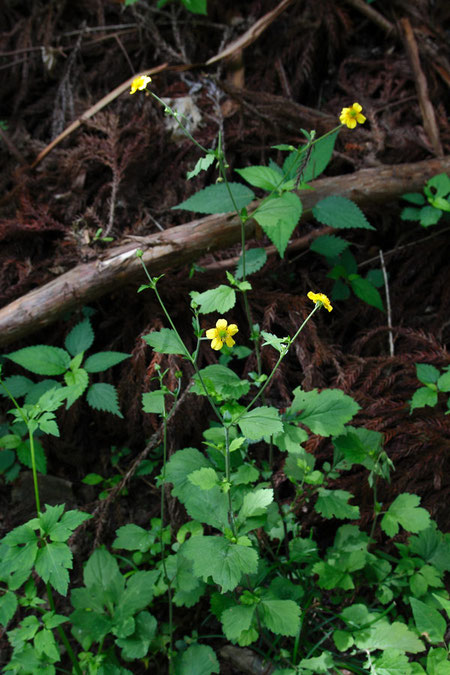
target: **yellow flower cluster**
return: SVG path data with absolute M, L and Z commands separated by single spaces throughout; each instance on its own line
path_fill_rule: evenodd
M 320 303 L 322 307 L 323 306 L 330 312 L 332 311 L 333 307 L 331 306 L 329 298 L 324 294 L 322 293 L 314 293 L 312 291 L 308 292 L 307 297 L 315 303 Z
M 151 81 L 151 78 L 147 76 L 142 75 L 137 77 L 132 81 L 131 87 L 130 94 L 134 94 L 137 90 L 145 90 L 147 86 Z
M 357 123 L 362 124 L 366 121 L 366 117 L 361 114 L 362 107 L 359 103 L 355 102 L 352 106 L 347 108 L 343 108 L 339 118 L 342 125 L 346 125 L 350 129 L 354 129 L 357 125 Z
M 231 348 L 235 343 L 232 337 L 234 335 L 238 332 L 238 327 L 234 324 L 229 325 L 225 319 L 219 319 L 216 323 L 216 327 L 206 330 L 206 337 L 211 340 L 211 348 L 215 350 L 219 350 L 223 347 L 224 343 Z

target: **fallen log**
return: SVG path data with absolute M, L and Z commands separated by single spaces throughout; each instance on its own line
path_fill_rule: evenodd
M 236 214 L 218 214 L 199 219 L 113 248 L 93 262 L 81 264 L 44 285 L 17 299 L 0 310 L 0 346 L 5 346 L 52 323 L 67 311 L 108 293 L 126 284 L 145 280 L 140 262 L 135 255 L 136 248 L 142 249 L 144 262 L 153 276 L 178 268 L 199 258 L 208 252 L 228 247 L 240 240 L 240 225 Z M 388 202 L 405 192 L 420 191 L 427 180 L 435 174 L 450 171 L 450 156 L 415 163 L 389 166 L 361 170 L 352 174 L 318 179 L 310 184 L 315 190 L 303 190 L 298 193 L 304 205 L 303 221 L 308 218 L 314 205 L 320 200 L 330 195 L 338 194 L 351 199 L 361 207 Z M 246 237 L 251 238 L 254 233 L 255 222 L 249 219 L 246 224 Z M 319 228 L 303 241 L 305 246 L 316 236 L 325 230 Z M 248 209 L 255 208 L 259 202 L 255 201 Z

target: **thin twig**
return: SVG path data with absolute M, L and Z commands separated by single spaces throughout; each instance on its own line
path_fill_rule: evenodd
M 380 248 L 379 255 L 384 279 L 385 287 L 386 302 L 387 312 L 387 320 L 389 331 L 388 335 L 389 337 L 389 348 L 390 356 L 393 357 L 394 355 L 394 346 L 392 330 L 392 319 L 390 297 L 389 288 L 388 277 L 383 254 L 382 250 Z

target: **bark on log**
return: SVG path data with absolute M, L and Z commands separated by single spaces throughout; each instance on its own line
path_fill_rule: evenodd
M 88 302 L 131 282 L 145 281 L 140 261 L 134 256 L 137 248 L 143 249 L 143 259 L 153 276 L 184 265 L 197 259 L 207 252 L 227 247 L 240 240 L 240 227 L 238 217 L 228 214 L 218 214 L 195 220 L 173 228 L 112 249 L 95 261 L 79 265 L 63 275 L 17 299 L 0 310 L 0 346 L 5 346 L 57 320 L 59 316 L 70 309 Z M 299 191 L 304 207 L 302 221 L 309 217 L 316 202 L 330 195 L 338 194 L 351 199 L 361 207 L 387 202 L 406 192 L 420 191 L 427 180 L 435 174 L 450 171 L 450 156 L 416 163 L 366 169 L 347 175 L 318 179 L 311 184 L 314 190 Z M 251 238 L 254 233 L 254 222 L 250 219 L 246 225 L 247 238 Z M 255 201 L 249 208 L 257 206 Z

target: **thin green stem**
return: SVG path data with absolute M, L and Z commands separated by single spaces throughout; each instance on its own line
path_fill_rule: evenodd
M 229 426 L 224 425 L 225 433 L 225 476 L 226 482 L 228 486 L 228 516 L 231 529 L 234 537 L 236 537 L 236 528 L 232 504 L 231 492 L 230 469 L 230 460 L 229 437 Z
M 74 669 L 77 675 L 83 675 L 83 674 L 78 661 L 67 637 L 63 627 L 60 624 L 57 628 L 58 633 L 66 649 L 68 655 L 72 663 Z M 49 603 L 51 610 L 55 613 L 55 605 L 51 587 L 49 583 L 47 582 L 46 586 Z
M 35 497 L 36 508 L 38 516 L 40 516 L 41 512 L 39 490 L 38 481 L 35 456 L 34 437 L 33 433 L 29 427 L 28 429 L 29 435 L 30 449 L 32 469 L 33 480 Z
M 190 133 L 184 125 L 180 122 L 179 115 L 178 111 L 173 111 L 171 107 L 164 102 L 164 101 L 151 91 L 149 90 L 151 96 L 159 102 L 163 106 L 165 111 L 167 111 L 169 115 L 173 117 L 183 132 L 192 142 L 196 146 L 205 153 L 210 152 L 196 140 Z

